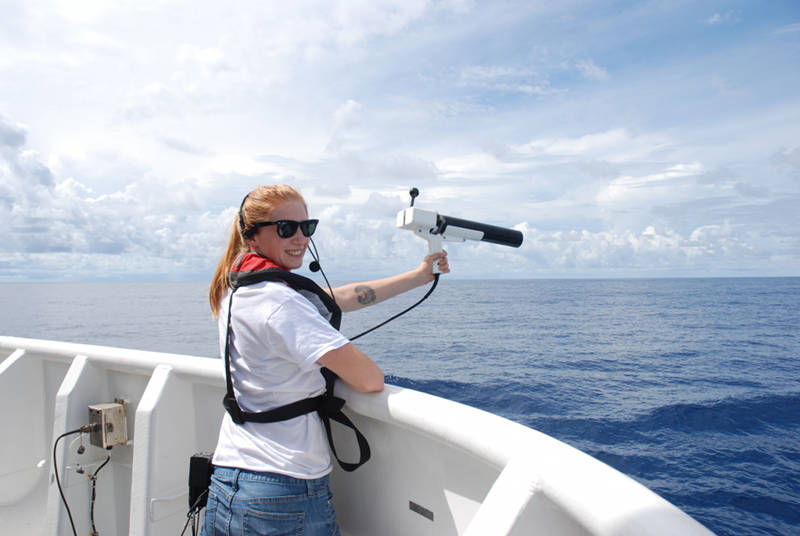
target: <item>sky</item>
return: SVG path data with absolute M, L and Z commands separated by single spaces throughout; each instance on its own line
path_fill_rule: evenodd
M 415 206 L 451 216 L 521 230 L 525 240 L 519 249 L 481 242 L 446 243 L 453 278 L 542 278 L 799 276 L 800 267 L 800 4 L 796 1 L 485 1 L 453 0 L 252 1 L 0 0 L 0 281 L 210 280 L 243 196 L 260 184 L 289 183 L 301 191 L 319 225 L 315 240 L 327 277 L 339 281 L 377 277 L 415 268 L 428 250 L 424 240 L 396 226 L 396 213 L 408 206 L 411 186 L 421 190 Z

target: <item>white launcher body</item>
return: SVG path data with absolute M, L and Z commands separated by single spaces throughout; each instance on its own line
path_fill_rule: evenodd
M 397 227 L 413 231 L 418 236 L 428 241 L 429 254 L 442 251 L 442 241 L 463 242 L 467 240 L 484 241 L 512 247 L 518 247 L 522 244 L 523 236 L 520 231 L 472 221 L 441 215 L 436 212 L 417 208 L 413 206 L 402 210 L 397 214 Z M 438 265 L 434 265 L 432 273 L 440 273 Z

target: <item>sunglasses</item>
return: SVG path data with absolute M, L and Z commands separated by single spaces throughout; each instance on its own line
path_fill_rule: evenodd
M 288 220 L 283 220 L 260 222 L 252 224 L 245 234 L 251 237 L 261 227 L 275 225 L 279 237 L 284 239 L 293 237 L 299 227 L 304 237 L 309 237 L 313 235 L 319 221 L 318 219 L 311 219 L 302 221 Z

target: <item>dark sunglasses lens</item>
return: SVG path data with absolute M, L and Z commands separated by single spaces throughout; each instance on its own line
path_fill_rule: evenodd
M 318 221 L 316 220 L 306 220 L 301 222 L 290 220 L 282 220 L 274 222 L 279 237 L 284 238 L 290 238 L 294 236 L 299 226 L 304 237 L 308 237 L 312 236 L 316 229 Z
M 296 233 L 299 223 L 299 222 L 287 220 L 277 222 L 277 232 L 280 238 L 288 238 L 292 237 Z
M 307 220 L 300 223 L 301 232 L 305 237 L 309 237 L 313 235 L 315 231 L 318 222 L 315 220 Z

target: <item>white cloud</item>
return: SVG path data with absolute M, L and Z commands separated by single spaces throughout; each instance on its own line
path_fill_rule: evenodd
M 711 25 L 715 25 L 735 23 L 739 22 L 740 18 L 740 15 L 738 11 L 730 10 L 724 13 L 715 13 L 709 17 L 705 20 L 706 24 Z
M 200 47 L 188 44 L 184 44 L 180 46 L 177 55 L 177 60 L 192 65 L 214 70 L 224 68 L 226 64 L 223 51 L 215 47 Z
M 666 270 L 675 273 L 701 274 L 712 267 L 722 267 L 734 273 L 760 263 L 766 257 L 781 261 L 778 251 L 769 251 L 770 246 L 778 246 L 774 244 L 765 245 L 759 236 L 725 222 L 720 225 L 699 227 L 686 236 L 671 228 L 659 225 L 650 225 L 639 231 L 628 230 L 593 232 L 588 231 L 546 232 L 526 228 L 526 243 L 522 250 L 526 257 L 534 259 L 543 274 L 572 274 L 589 272 L 630 276 L 646 276 Z
M 576 2 L 569 5 L 518 3 L 511 6 L 455 1 L 340 1 L 329 3 L 307 1 L 253 3 L 235 10 L 212 2 L 10 3 L 0 8 L 0 214 L 0 278 L 22 277 L 22 266 L 41 266 L 41 272 L 82 278 L 101 271 L 201 277 L 212 269 L 242 195 L 260 183 L 287 182 L 297 185 L 323 220 L 318 242 L 328 270 L 341 278 L 390 273 L 402 265 L 414 266 L 425 250 L 424 241 L 394 227 L 394 213 L 408 204 L 408 187 L 420 187 L 419 205 L 454 216 L 524 229 L 527 239 L 520 250 L 473 243 L 450 245 L 455 276 L 613 275 L 646 273 L 735 272 L 738 262 L 751 273 L 797 273 L 800 229 L 793 207 L 800 201 L 800 154 L 797 146 L 800 82 L 786 38 L 797 30 L 766 7 L 776 32 L 745 32 L 734 42 L 724 40 L 722 24 L 749 24 L 736 10 L 709 15 L 703 6 L 683 3 L 616 13 Z M 682 32 L 672 21 L 699 20 L 716 27 L 685 47 L 659 47 Z
M 327 151 L 336 152 L 343 150 L 346 146 L 349 138 L 351 138 L 353 129 L 357 126 L 362 109 L 361 105 L 353 99 L 349 99 L 335 111 L 333 128 L 330 140 L 326 148 Z
M 598 193 L 596 200 L 600 206 L 611 205 L 617 207 L 625 205 L 635 205 L 640 206 L 650 200 L 656 199 L 661 202 L 695 198 L 697 193 L 692 187 L 696 182 L 696 178 L 705 171 L 700 163 L 676 164 L 661 172 L 642 176 L 624 176 L 616 178 Z
M 551 88 L 550 81 L 539 74 L 533 69 L 520 67 L 500 65 L 471 65 L 460 69 L 457 78 L 459 85 L 469 87 L 505 93 L 519 93 L 529 95 L 550 95 L 558 92 L 558 90 Z
M 467 180 L 474 179 L 485 181 L 487 177 L 496 177 L 506 175 L 520 169 L 529 167 L 525 164 L 517 162 L 503 162 L 495 155 L 483 152 L 468 154 L 444 158 L 434 163 L 439 171 L 442 178 L 454 180 Z
M 779 34 L 800 32 L 800 23 L 794 23 L 779 27 L 775 32 Z
M 590 58 L 577 62 L 576 66 L 583 76 L 589 79 L 603 81 L 608 80 L 612 77 L 607 70 L 599 66 Z
M 63 259 L 79 259 L 75 267 L 59 272 L 49 261 L 42 264 L 25 263 L 31 277 L 47 273 L 49 278 L 68 277 L 80 272 L 83 277 L 92 277 L 91 269 L 98 270 L 109 263 L 109 255 L 121 257 L 116 263 L 123 274 L 133 275 L 132 266 L 140 264 L 143 258 L 158 259 L 162 267 L 180 268 L 195 263 L 209 264 L 210 259 L 205 249 L 198 248 L 196 240 L 211 236 L 204 226 L 206 222 L 216 227 L 218 221 L 196 214 L 200 209 L 192 181 L 171 182 L 148 175 L 132 177 L 123 189 L 101 195 L 74 178 L 57 179 L 38 154 L 24 147 L 26 135 L 25 129 L 6 120 L 0 122 L 2 141 L 0 165 L 0 219 L 7 223 L 0 231 L 0 257 L 8 264 L 13 258 L 44 259 L 48 255 Z
M 780 164 L 787 164 L 800 170 L 800 146 L 799 146 L 792 149 L 782 148 L 777 151 L 772 157 L 774 161 Z
M 520 145 L 512 146 L 512 149 L 522 154 L 572 158 L 577 157 L 602 159 L 609 162 L 627 162 L 650 158 L 656 153 L 674 142 L 667 137 L 656 133 L 644 134 L 639 134 L 624 128 L 614 128 L 609 130 L 572 137 L 546 138 L 538 138 Z

